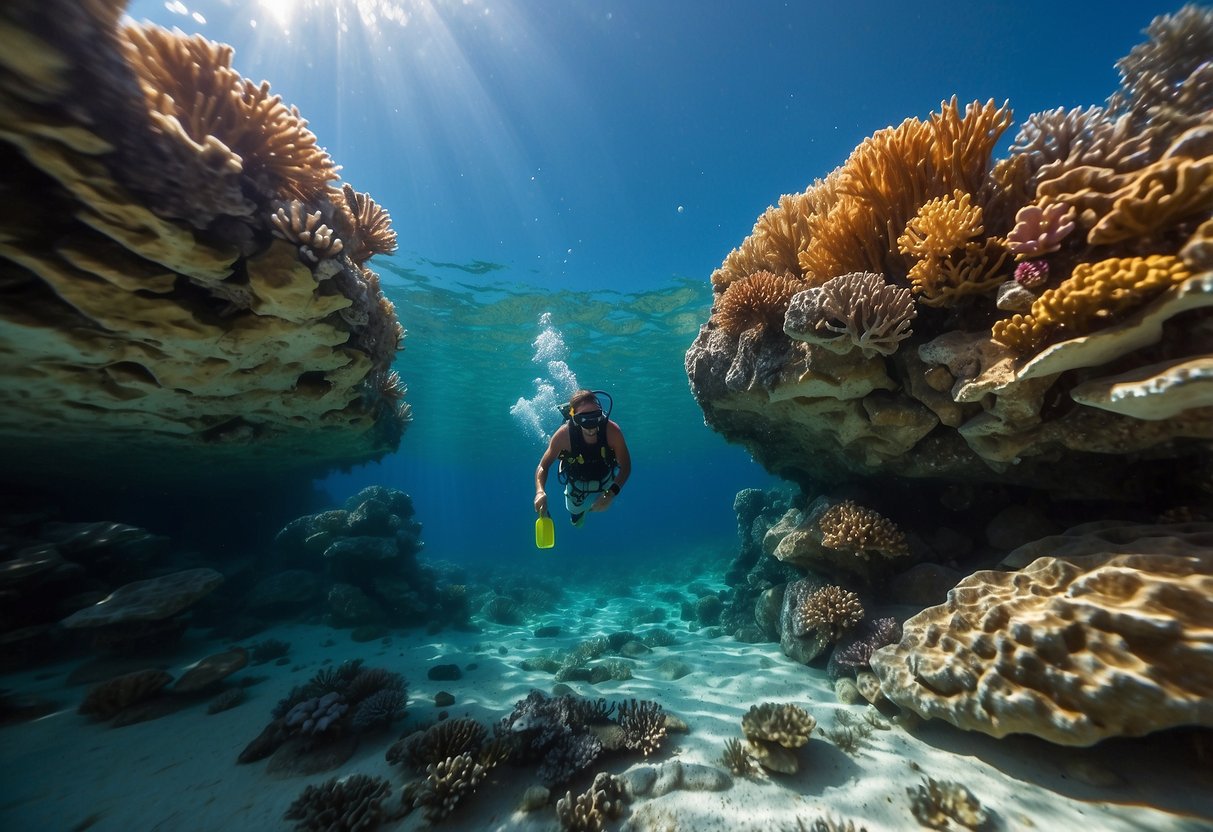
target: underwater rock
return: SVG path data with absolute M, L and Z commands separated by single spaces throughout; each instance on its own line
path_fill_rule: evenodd
M 102 682 L 90 689 L 78 709 L 78 713 L 91 716 L 101 720 L 110 719 L 125 709 L 157 695 L 172 681 L 173 676 L 161 670 L 141 670 Z
M 671 681 L 679 679 L 695 671 L 688 663 L 676 659 L 670 658 L 661 662 L 653 671 L 656 677 L 664 680 Z
M 322 552 L 324 558 L 337 561 L 369 561 L 390 560 L 399 556 L 395 539 L 364 536 L 338 538 Z
M 890 581 L 887 590 L 887 596 L 889 600 L 896 603 L 914 605 L 921 607 L 941 603 L 951 588 L 964 577 L 964 573 L 943 565 L 932 563 L 919 563 L 893 577 Z
M 780 620 L 787 583 L 781 583 L 763 591 L 754 605 L 754 623 L 760 628 L 763 638 L 768 641 L 778 641 L 780 637 Z
M 1213 726 L 1213 655 L 1208 648 L 1213 619 L 1213 524 L 1185 524 L 1183 533 L 1167 527 L 1139 526 L 1136 546 L 1124 524 L 1114 534 L 1101 534 L 1102 524 L 1089 531 L 1081 527 L 1054 539 L 1059 557 L 1040 557 L 1016 572 L 980 571 L 959 582 L 944 605 L 928 608 L 905 622 L 901 642 L 874 652 L 871 663 L 886 697 L 926 718 L 941 718 L 959 727 L 1000 737 L 1013 733 L 1028 733 L 1061 745 L 1087 746 L 1111 736 L 1139 736 L 1176 726 Z
M 326 620 L 332 627 L 349 628 L 381 623 L 386 618 L 381 608 L 358 587 L 348 584 L 333 584 L 326 598 Z
M 825 629 L 812 628 L 798 635 L 792 621 L 804 603 L 817 592 L 827 586 L 823 580 L 814 578 L 805 578 L 788 585 L 785 592 L 783 604 L 780 614 L 780 648 L 783 653 L 794 661 L 807 665 L 827 650 L 833 640 Z
M 197 568 L 125 585 L 114 591 L 103 601 L 77 612 L 62 621 L 63 626 L 68 628 L 99 627 L 123 623 L 157 621 L 170 617 L 185 609 L 212 591 L 224 581 L 223 575 L 213 569 Z
M 621 776 L 626 794 L 631 798 L 642 796 L 660 797 L 676 790 L 693 791 L 722 791 L 732 787 L 732 780 L 728 774 L 711 766 L 683 762 L 678 760 L 671 760 L 655 766 L 633 768 Z
M 179 693 L 192 693 L 214 685 L 231 674 L 245 667 L 249 660 L 249 653 L 240 647 L 209 656 L 196 663 L 186 670 L 173 685 L 173 691 Z
M 427 679 L 438 681 L 452 681 L 461 679 L 463 674 L 458 665 L 453 664 L 440 664 L 430 667 L 427 672 Z

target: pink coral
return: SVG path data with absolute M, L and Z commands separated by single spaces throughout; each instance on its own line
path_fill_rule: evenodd
M 1018 211 L 1014 228 L 1007 236 L 1007 247 L 1018 256 L 1033 257 L 1055 251 L 1060 247 L 1062 241 L 1075 229 L 1075 212 L 1074 207 L 1061 202 L 1056 202 L 1042 207 L 1033 204 L 1025 206 Z
M 1039 289 L 1047 283 L 1049 275 L 1049 264 L 1042 260 L 1031 260 L 1019 263 L 1016 268 L 1014 276 L 1016 281 L 1025 288 L 1031 290 Z

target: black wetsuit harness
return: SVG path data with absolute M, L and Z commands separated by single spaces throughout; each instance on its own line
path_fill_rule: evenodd
M 579 427 L 570 420 L 569 425 L 570 452 L 561 452 L 558 479 L 563 484 L 568 484 L 572 480 L 598 483 L 598 487 L 584 492 L 575 485 L 571 486 L 573 495 L 579 502 L 584 495 L 606 491 L 602 484 L 613 478 L 618 466 L 615 452 L 608 446 L 608 421 L 599 428 L 598 442 L 592 446 L 586 442 Z

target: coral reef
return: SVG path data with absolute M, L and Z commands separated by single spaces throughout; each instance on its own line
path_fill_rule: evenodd
M 793 634 L 799 637 L 804 637 L 806 633 L 812 630 L 823 631 L 830 641 L 837 641 L 844 631 L 851 629 L 863 619 L 864 611 L 858 596 L 853 592 L 831 585 L 822 588 L 806 596 L 798 607 L 793 611 L 791 619 Z
M 402 330 L 375 277 L 361 261 L 372 253 L 389 251 L 394 243 L 386 213 L 363 195 L 356 196 L 357 214 L 347 219 L 346 195 L 332 187 L 339 171 L 296 109 L 235 71 L 232 48 L 201 37 L 125 21 L 66 0 L 14 0 L 11 21 L 38 20 L 44 52 L 36 63 L 0 67 L 0 143 L 10 161 L 7 182 L 22 194 L 23 211 L 7 211 L 0 223 L 0 260 L 8 276 L 0 295 L 0 380 L 23 393 L 0 413 L 0 446 L 9 483 L 63 489 L 46 459 L 73 459 L 74 483 L 145 488 L 188 471 L 199 494 L 236 482 L 263 483 L 284 475 L 306 479 L 336 467 L 379 458 L 396 447 L 410 411 L 389 376 Z M 25 31 L 9 24 L 0 39 L 6 53 L 25 54 Z M 331 233 L 349 226 L 345 242 Z
M 796 773 L 799 769 L 799 761 L 794 751 L 805 746 L 817 724 L 816 719 L 801 707 L 788 703 L 764 703 L 751 707 L 742 719 L 742 729 L 747 741 L 746 750 L 765 769 L 781 773 Z
M 904 622 L 901 642 L 873 652 L 870 662 L 886 698 L 924 717 L 943 719 L 959 727 L 1000 737 L 1013 733 L 1032 734 L 1061 745 L 1087 746 L 1109 737 L 1141 735 L 1180 725 L 1213 725 L 1213 668 L 1206 645 L 1213 629 L 1213 550 L 1209 543 L 1212 526 L 1195 524 L 1185 533 L 1163 527 L 1121 528 L 1114 537 L 1080 527 L 1062 537 L 1042 541 L 1053 556 L 1038 557 L 1015 572 L 980 571 L 959 582 L 943 605 L 929 608 Z
M 832 506 L 821 515 L 817 521 L 822 533 L 822 544 L 829 548 L 852 552 L 861 557 L 868 558 L 872 553 L 889 558 L 908 554 L 908 547 L 904 535 L 896 525 L 875 511 L 858 505 L 852 501 L 846 500 Z
M 353 832 L 373 829 L 391 816 L 382 805 L 392 793 L 391 785 L 386 779 L 360 774 L 354 774 L 341 779 L 333 778 L 320 785 L 307 786 L 285 813 L 284 819 L 296 821 L 294 828 L 300 832 Z
M 1101 499 L 1129 499 L 1170 487 L 1167 470 L 1172 460 L 1192 458 L 1207 471 L 1211 462 L 1213 391 L 1203 359 L 1213 348 L 1213 335 L 1199 310 L 1209 304 L 1209 206 L 1213 198 L 1213 72 L 1200 45 L 1213 42 L 1213 13 L 1187 6 L 1150 24 L 1148 39 L 1121 62 L 1121 88 L 1102 106 L 1029 114 L 1002 160 L 992 159 L 993 148 L 1012 121 L 1008 107 L 948 102 L 928 119 L 908 119 L 863 141 L 841 167 L 759 216 L 752 232 L 712 275 L 716 307 L 685 356 L 687 376 L 707 423 L 774 473 L 809 490 L 821 482 L 982 481 Z M 749 286 L 759 275 L 784 287 L 761 296 Z M 782 334 L 775 325 L 779 309 L 786 307 Z
M 404 764 L 416 771 L 423 772 L 430 766 L 449 758 L 464 755 L 478 756 L 487 741 L 488 731 L 484 726 L 474 720 L 466 718 L 456 718 L 442 721 L 425 730 L 412 733 L 394 743 L 386 752 L 386 759 L 391 764 Z
M 846 644 L 840 644 L 838 648 L 831 653 L 828 668 L 832 676 L 836 677 L 845 672 L 853 673 L 869 669 L 871 656 L 874 651 L 890 644 L 898 642 L 901 637 L 901 627 L 893 617 L 883 617 L 878 619 L 865 621 L 861 628 L 861 635 Z
M 638 701 L 633 699 L 618 706 L 618 724 L 622 730 L 625 748 L 641 751 L 646 758 L 660 747 L 666 733 L 665 717 L 659 704 L 651 701 Z
M 491 768 L 467 754 L 461 754 L 427 766 L 427 778 L 405 791 L 405 799 L 410 802 L 413 808 L 421 808 L 426 819 L 432 823 L 445 819 L 462 801 L 475 792 Z

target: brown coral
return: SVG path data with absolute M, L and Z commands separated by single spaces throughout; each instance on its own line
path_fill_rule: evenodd
M 1129 311 L 1145 304 L 1170 287 L 1181 283 L 1191 276 L 1184 263 L 1175 256 L 1152 255 L 1148 257 L 1114 258 L 1078 265 L 1071 275 L 1056 288 L 1045 291 L 1033 304 L 1028 315 L 1018 314 L 994 324 L 991 335 L 995 340 L 1023 354 L 1034 353 L 1055 336 L 1070 338 L 1084 334 L 1114 321 Z
M 981 242 L 970 242 L 951 257 L 931 257 L 920 260 L 909 270 L 908 275 L 913 291 L 925 305 L 935 307 L 948 306 L 967 296 L 989 293 L 1010 276 L 1003 271 L 1009 255 L 1002 239 L 991 237 Z
M 949 781 L 938 781 L 925 777 L 921 785 L 906 790 L 910 800 L 912 813 L 921 825 L 938 830 L 951 830 L 953 822 L 967 829 L 979 830 L 987 824 L 989 815 L 974 795 L 961 784 Z
M 826 547 L 853 552 L 866 559 L 872 553 L 887 557 L 894 557 L 908 554 L 908 547 L 904 533 L 894 523 L 873 510 L 858 505 L 852 501 L 848 500 L 832 506 L 817 520 L 822 533 L 822 542 Z
M 742 718 L 742 729 L 748 740 L 772 742 L 785 748 L 799 748 L 807 744 L 817 724 L 817 720 L 804 709 L 791 703 L 767 703 L 752 706 Z
M 900 342 L 912 334 L 911 323 L 918 313 L 909 289 L 888 284 L 880 274 L 858 272 L 833 278 L 818 287 L 802 291 L 793 296 L 785 316 L 784 331 L 792 338 L 820 345 L 841 355 L 857 347 L 868 359 L 876 354 L 891 355 L 896 351 Z
M 792 611 L 792 621 L 793 633 L 798 637 L 803 637 L 811 631 L 821 632 L 831 641 L 837 641 L 843 632 L 854 627 L 863 619 L 864 610 L 857 594 L 831 584 L 807 596 L 799 607 Z
M 391 219 L 389 213 L 371 198 L 369 194 L 356 192 L 349 184 L 345 184 L 342 189 L 340 201 L 344 204 L 346 219 L 351 228 L 349 235 L 349 256 L 359 266 L 375 254 L 393 254 L 397 247 L 397 236 L 391 227 Z
M 667 732 L 666 719 L 661 707 L 658 703 L 646 700 L 633 700 L 619 704 L 617 721 L 622 732 L 624 746 L 633 750 L 639 750 L 647 757 L 659 748 Z
M 419 771 L 448 759 L 462 755 L 475 755 L 483 748 L 488 732 L 484 726 L 469 718 L 457 718 L 443 721 L 426 730 L 412 733 L 390 746 L 385 755 L 388 762 L 392 764 L 403 763 Z
M 799 289 L 804 288 L 803 282 L 788 276 L 759 272 L 731 283 L 717 301 L 714 317 L 722 329 L 731 334 L 738 335 L 751 328 L 760 327 L 765 331 L 781 331 L 789 302 Z
M 461 754 L 427 766 L 427 778 L 413 788 L 406 788 L 405 799 L 411 801 L 413 808 L 422 808 L 426 819 L 432 823 L 444 819 L 467 797 L 474 793 L 491 769 L 468 754 Z
M 605 772 L 599 772 L 595 777 L 589 789 L 575 798 L 571 792 L 566 792 L 565 796 L 557 801 L 556 812 L 561 829 L 567 832 L 604 832 L 607 828 L 607 821 L 618 818 L 621 812 L 624 794 L 623 784 L 619 779 Z
M 198 147 L 222 156 L 221 148 L 229 150 L 228 168 L 241 170 L 265 197 L 293 196 L 305 201 L 324 192 L 328 182 L 338 177 L 336 168 L 296 109 L 283 104 L 280 97 L 270 95 L 268 82 L 256 85 L 231 68 L 232 49 L 199 36 L 188 36 L 153 26 L 130 25 L 123 28 L 127 59 L 137 74 L 154 122 L 166 133 L 178 133 Z
M 712 274 L 711 281 L 716 291 L 723 291 L 731 283 L 758 272 L 769 272 L 775 274 L 800 275 L 798 255 L 807 238 L 806 219 L 813 212 L 823 190 L 818 183 L 811 187 L 803 193 L 781 196 L 776 206 L 769 207 L 757 220 L 750 235 L 726 257 L 721 267 Z
M 325 830 L 360 830 L 376 828 L 388 816 L 381 804 L 392 794 L 391 784 L 387 779 L 360 774 L 354 774 L 341 779 L 333 778 L 319 785 L 307 786 L 284 814 L 284 819 L 296 821 L 295 828 L 299 832 L 321 832 Z
M 937 198 L 924 203 L 913 218 L 906 224 L 904 233 L 897 240 L 898 248 L 901 253 L 921 257 L 945 257 L 964 245 L 984 231 L 981 206 L 972 204 L 971 194 L 956 189 L 952 195 Z
M 340 238 L 336 237 L 333 229 L 323 223 L 320 210 L 308 213 L 304 204 L 297 200 L 293 200 L 278 206 L 270 218 L 275 235 L 296 245 L 302 258 L 312 264 L 318 263 L 320 259 L 335 257 L 343 251 L 344 244 Z

